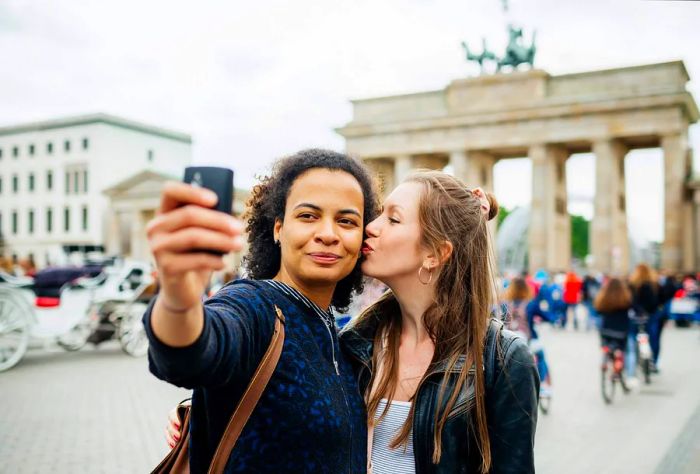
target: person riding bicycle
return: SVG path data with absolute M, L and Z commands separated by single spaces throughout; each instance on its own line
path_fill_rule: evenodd
M 627 336 L 630 330 L 630 322 L 629 311 L 632 306 L 632 295 L 626 284 L 620 278 L 610 278 L 602 287 L 594 301 L 594 307 L 601 318 L 600 337 L 601 335 L 601 347 L 608 347 L 614 353 L 619 350 L 623 358 L 626 351 L 627 341 Z

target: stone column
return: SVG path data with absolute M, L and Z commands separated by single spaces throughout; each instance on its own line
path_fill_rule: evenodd
M 684 268 L 689 263 L 684 251 L 688 248 L 685 241 L 689 236 L 684 231 L 685 224 L 683 218 L 688 216 L 687 207 L 691 205 L 685 194 L 685 180 L 688 174 L 688 140 L 686 132 L 662 136 L 661 143 L 664 155 L 664 240 L 661 251 L 661 267 L 666 270 L 674 272 L 692 268 Z
M 492 154 L 482 151 L 469 151 L 457 150 L 449 153 L 449 164 L 452 166 L 454 175 L 463 181 L 469 188 L 480 187 L 486 190 L 493 191 L 493 168 L 497 160 Z
M 394 163 L 394 186 L 387 191 L 391 192 L 392 189 L 400 184 L 408 175 L 411 171 L 413 167 L 412 157 L 406 154 L 395 156 Z
M 376 182 L 379 194 L 383 199 L 395 187 L 394 180 L 394 164 L 392 160 L 381 158 L 379 159 L 364 159 L 363 161 L 373 172 Z
M 624 168 L 624 159 L 628 151 L 627 147 L 618 140 L 601 140 L 593 143 L 593 152 L 596 157 L 596 188 L 594 200 L 594 217 L 591 224 L 589 239 L 593 261 L 593 267 L 599 271 L 621 275 L 626 274 L 629 270 L 629 244 L 626 214 L 626 202 Z
M 107 225 L 107 231 L 104 240 L 106 243 L 105 248 L 107 255 L 120 255 L 122 252 L 121 238 L 119 213 L 116 210 L 112 209 L 109 214 Z
M 540 144 L 530 147 L 528 154 L 532 162 L 532 198 L 529 231 L 529 271 L 534 272 L 541 268 L 553 271 L 566 270 L 570 267 L 571 253 L 571 238 L 570 219 L 567 209 L 566 178 L 566 170 L 565 166 L 569 153 L 564 147 Z
M 131 234 L 130 238 L 131 242 L 131 258 L 145 260 L 148 258 L 148 252 L 146 247 L 145 222 L 142 211 L 139 208 L 131 212 Z

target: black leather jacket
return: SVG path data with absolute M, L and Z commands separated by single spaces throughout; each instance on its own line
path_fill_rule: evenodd
M 539 376 L 532 356 L 524 339 L 510 331 L 503 329 L 500 321 L 492 320 L 489 327 L 484 357 L 486 376 L 486 410 L 492 460 L 491 473 L 534 473 L 534 441 L 537 418 L 537 407 L 539 392 Z M 442 455 L 439 464 L 432 463 L 435 411 L 441 380 L 447 368 L 444 364 L 429 368 L 430 375 L 419 387 L 414 400 L 416 407 L 412 434 L 416 473 L 479 473 L 481 457 L 469 428 L 471 422 L 470 411 L 474 402 L 474 388 L 470 383 L 460 395 L 442 434 Z M 361 393 L 365 391 L 371 376 L 371 359 L 376 321 L 361 328 L 348 328 L 340 334 L 340 345 L 350 358 L 357 374 Z M 453 371 L 450 381 L 454 383 L 467 358 L 462 358 Z

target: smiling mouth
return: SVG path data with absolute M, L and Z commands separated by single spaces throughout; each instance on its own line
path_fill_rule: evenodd
M 307 254 L 317 263 L 324 264 L 331 264 L 335 263 L 341 259 L 339 255 L 327 253 L 311 253 Z

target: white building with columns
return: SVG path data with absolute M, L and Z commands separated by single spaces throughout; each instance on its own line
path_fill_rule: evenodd
M 111 222 L 111 214 L 109 198 L 104 191 L 144 170 L 149 170 L 171 176 L 181 176 L 184 169 L 191 161 L 191 135 L 104 114 L 93 114 L 24 124 L 0 128 L 0 234 L 2 238 L 4 255 L 25 258 L 32 255 L 39 266 L 62 261 L 67 251 L 104 251 Z

